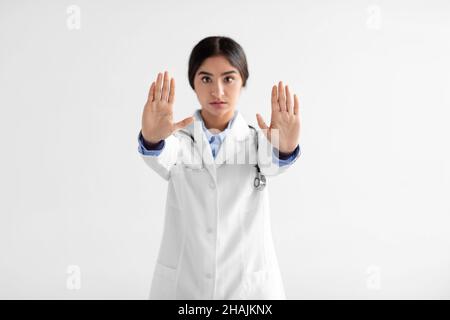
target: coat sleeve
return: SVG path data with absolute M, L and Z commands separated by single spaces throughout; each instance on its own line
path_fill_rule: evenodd
M 140 152 L 139 153 L 144 162 L 148 166 L 166 180 L 169 180 L 171 170 L 173 166 L 177 161 L 178 153 L 180 147 L 179 140 L 176 136 L 172 134 L 163 141 L 165 141 L 164 146 L 161 150 L 157 155 Z
M 261 130 L 257 130 L 258 148 L 258 155 L 257 160 L 262 174 L 266 176 L 275 176 L 280 174 L 284 172 L 290 168 L 296 161 L 300 157 L 300 152 L 296 152 L 294 158 L 288 163 L 284 165 L 280 166 L 278 162 L 278 157 L 274 156 L 274 150 L 277 151 L 279 150 L 273 147 L 273 146 Z

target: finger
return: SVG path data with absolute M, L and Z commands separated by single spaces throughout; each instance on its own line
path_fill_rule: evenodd
M 261 129 L 268 129 L 268 126 L 267 125 L 260 114 L 258 113 L 257 112 L 256 116 L 258 124 Z
M 278 101 L 280 106 L 280 110 L 282 111 L 286 111 L 286 101 L 283 84 L 281 80 L 278 85 Z
M 294 95 L 294 115 L 299 115 L 299 100 L 297 95 L 295 93 Z
M 163 88 L 162 93 L 161 100 L 166 101 L 168 100 L 169 88 L 169 75 L 168 71 L 165 71 L 164 74 L 163 84 Z
M 159 72 L 157 78 L 156 82 L 155 93 L 154 97 L 155 101 L 157 101 L 161 100 L 161 90 L 162 78 L 162 74 L 160 73 Z
M 175 82 L 174 78 L 172 78 L 170 83 L 170 87 L 169 100 L 168 99 L 169 104 L 173 104 L 175 97 Z
M 277 87 L 275 84 L 272 88 L 271 100 L 272 106 L 272 113 L 279 112 L 280 110 L 279 103 L 278 105 Z
M 193 116 L 186 118 L 174 124 L 174 129 L 175 131 L 183 128 L 187 126 L 192 123 L 195 119 L 195 117 Z
M 286 87 L 286 109 L 289 114 L 293 114 L 293 110 L 292 103 L 291 95 L 287 84 Z
M 151 102 L 154 100 L 154 92 L 155 82 L 152 82 L 152 83 L 149 89 L 148 97 L 148 101 Z

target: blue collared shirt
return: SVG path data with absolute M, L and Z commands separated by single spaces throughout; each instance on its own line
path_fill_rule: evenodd
M 236 109 L 232 119 L 228 123 L 227 127 L 221 133 L 213 134 L 207 129 L 201 116 L 200 109 L 197 109 L 195 112 L 198 116 L 202 123 L 203 130 L 205 134 L 210 145 L 213 157 L 215 158 L 221 145 L 224 140 L 227 133 L 230 129 L 233 122 L 236 117 L 238 111 Z M 138 140 L 139 145 L 138 150 L 142 155 L 151 156 L 157 156 L 161 153 L 163 148 L 165 144 L 165 140 L 161 140 L 154 148 L 150 149 L 145 148 L 143 141 L 142 133 L 139 131 Z M 291 163 L 297 156 L 300 152 L 300 147 L 298 144 L 296 148 L 286 159 L 277 158 L 276 151 L 276 147 L 273 148 L 273 162 L 281 166 L 287 165 Z
M 202 118 L 199 110 L 196 110 L 196 113 L 200 119 L 202 119 L 202 124 L 203 130 L 209 143 L 211 147 L 213 157 L 215 158 L 221 145 L 224 140 L 227 133 L 230 129 L 233 122 L 237 114 L 236 109 L 233 118 L 229 121 L 227 126 L 224 130 L 217 134 L 212 134 L 206 127 Z

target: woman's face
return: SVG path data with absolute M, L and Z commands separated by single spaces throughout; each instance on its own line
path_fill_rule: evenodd
M 241 91 L 242 81 L 239 71 L 230 64 L 227 59 L 222 56 L 208 57 L 198 69 L 194 79 L 194 87 L 199 101 L 202 107 L 202 113 L 206 112 L 210 116 L 221 118 L 230 118 L 233 114 Z M 217 105 L 211 104 L 218 100 L 224 102 L 224 104 Z

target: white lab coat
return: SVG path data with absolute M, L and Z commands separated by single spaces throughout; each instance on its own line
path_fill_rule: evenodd
M 286 171 L 298 157 L 289 165 L 281 167 L 272 162 L 272 146 L 261 130 L 257 131 L 249 127 L 240 113 L 236 109 L 237 115 L 214 160 L 198 115 L 194 114 L 196 120 L 184 129 L 179 130 L 167 138 L 163 149 L 159 156 L 141 155 L 146 164 L 154 170 L 168 182 L 163 234 L 158 256 L 154 270 L 149 299 L 286 299 L 284 288 L 273 243 L 271 230 L 269 200 L 270 177 Z M 253 185 L 256 174 L 256 160 L 262 173 L 267 176 L 267 186 L 262 190 L 256 190 Z

